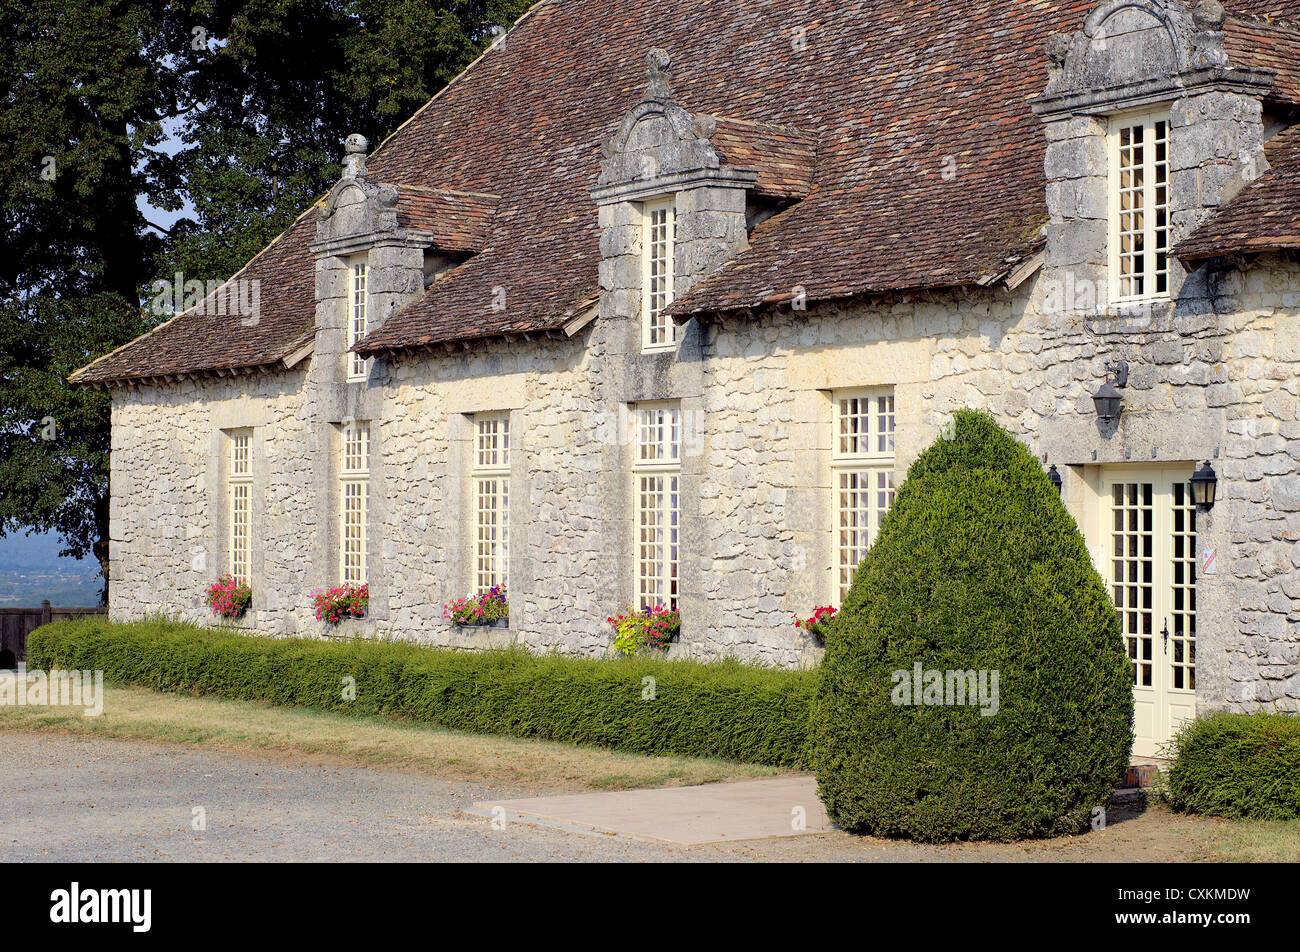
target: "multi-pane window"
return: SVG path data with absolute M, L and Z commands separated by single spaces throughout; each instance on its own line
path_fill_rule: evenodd
M 251 534 L 252 530 L 251 509 L 252 479 L 251 452 L 251 431 L 243 430 L 231 433 L 229 472 L 230 573 L 237 581 L 248 583 L 251 576 Z
M 509 542 L 509 486 L 510 440 L 509 418 L 507 414 L 476 415 L 475 422 L 475 442 L 472 467 L 473 483 L 475 538 L 475 582 L 479 591 L 485 591 L 497 585 L 508 586 Z
M 366 567 L 367 518 L 368 509 L 370 438 L 369 423 L 347 423 L 342 432 L 343 441 L 342 464 L 340 471 L 340 574 L 343 584 L 361 584 L 367 582 Z
M 643 350 L 667 350 L 676 345 L 677 338 L 676 324 L 663 311 L 673 301 L 674 287 L 674 248 L 676 240 L 676 217 L 674 199 L 666 199 L 646 203 L 643 212 L 643 235 L 642 246 L 643 268 Z
M 1168 653 L 1170 668 L 1170 685 L 1171 689 L 1195 691 L 1196 686 L 1196 579 L 1197 573 L 1196 514 L 1190 482 L 1181 481 L 1173 484 L 1171 493 L 1170 610 Z
M 1112 593 L 1132 670 L 1133 685 L 1151 688 L 1154 676 L 1154 598 L 1155 530 L 1154 485 L 1150 482 L 1116 483 L 1112 487 Z
M 350 266 L 348 334 L 347 339 L 349 351 L 348 355 L 348 380 L 365 380 L 367 373 L 367 361 L 349 350 L 367 334 L 368 289 L 368 265 L 366 259 L 362 257 L 352 261 Z
M 877 535 L 882 520 L 894 500 L 895 432 L 894 394 L 890 388 L 836 394 L 834 399 L 833 486 L 834 490 L 836 582 L 834 596 L 838 603 L 848 591 L 856 568 Z
M 1145 115 L 1114 120 L 1111 132 L 1111 184 L 1110 265 L 1115 303 L 1123 303 L 1167 295 L 1169 290 L 1169 122 L 1164 116 Z
M 680 490 L 681 474 L 681 410 L 676 404 L 638 405 L 635 411 L 636 433 L 633 464 L 637 575 L 637 600 L 639 609 L 660 605 L 676 609 L 679 591 Z

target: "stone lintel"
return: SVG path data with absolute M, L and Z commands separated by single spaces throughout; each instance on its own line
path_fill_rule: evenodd
M 1262 97 L 1272 88 L 1276 75 L 1275 70 L 1252 68 L 1225 68 L 1216 67 L 1192 70 L 1164 78 L 1150 79 L 1100 89 L 1078 90 L 1040 96 L 1030 101 L 1031 108 L 1044 122 L 1076 115 L 1104 115 L 1154 105 L 1205 92 L 1220 92 Z
M 751 168 L 735 167 L 701 168 L 648 179 L 602 186 L 592 190 L 591 195 L 598 205 L 615 204 L 625 202 L 641 201 L 700 187 L 739 188 L 750 189 L 757 183 L 757 171 Z
M 1128 463 L 1192 463 L 1217 457 L 1226 437 L 1225 416 L 1223 410 L 1133 412 L 1125 409 L 1114 428 L 1103 428 L 1094 415 L 1055 416 L 1046 418 L 1040 424 L 1038 450 L 1056 463 L 1070 466 Z
M 379 248 L 416 248 L 422 250 L 431 246 L 433 242 L 433 233 L 399 230 L 395 232 L 381 232 L 377 234 L 360 234 L 311 242 L 308 247 L 316 257 L 346 256 L 369 251 Z

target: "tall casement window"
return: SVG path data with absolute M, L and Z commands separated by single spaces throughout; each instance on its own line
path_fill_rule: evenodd
M 1109 261 L 1113 302 L 1121 304 L 1160 297 L 1169 294 L 1169 125 L 1167 117 L 1161 114 L 1145 114 L 1112 120 L 1110 132 L 1110 220 Z
M 847 592 L 857 566 L 876 537 L 882 520 L 894 500 L 895 432 L 894 394 L 891 388 L 836 393 L 834 397 L 833 470 L 836 581 L 834 595 L 837 605 Z
M 674 254 L 676 239 L 675 199 L 669 198 L 647 202 L 643 205 L 642 276 L 643 297 L 642 304 L 642 342 L 644 351 L 671 350 L 677 343 L 677 326 L 663 311 L 672 302 L 674 293 Z
M 229 572 L 238 581 L 249 582 L 251 577 L 251 539 L 252 529 L 251 506 L 252 482 L 251 450 L 252 434 L 250 429 L 231 432 L 228 489 L 230 538 L 229 543 Z
M 340 471 L 340 576 L 343 584 L 361 584 L 367 582 L 366 557 L 369 480 L 370 428 L 368 423 L 358 422 L 345 425 L 342 432 L 342 455 Z
M 509 484 L 510 440 L 509 417 L 505 413 L 475 415 L 475 444 L 472 467 L 475 538 L 475 585 L 480 592 L 498 585 L 508 586 L 509 545 Z
M 347 342 L 349 350 L 366 335 L 368 324 L 368 262 L 364 255 L 351 259 L 349 270 L 349 308 Z M 348 362 L 348 380 L 353 381 L 365 380 L 367 374 L 367 361 L 355 353 L 350 352 L 346 355 Z
M 638 608 L 647 608 L 659 605 L 676 608 L 679 591 L 679 568 L 681 453 L 681 411 L 677 404 L 639 404 L 635 409 L 636 434 L 633 466 Z

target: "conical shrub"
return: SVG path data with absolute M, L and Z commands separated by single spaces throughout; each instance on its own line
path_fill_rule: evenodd
M 929 841 L 1017 839 L 1085 830 L 1117 785 L 1132 745 L 1131 673 L 1113 606 L 1076 525 L 1036 459 L 987 414 L 961 410 L 946 433 L 914 462 L 874 545 L 860 565 L 828 636 L 814 711 L 814 761 L 820 794 L 833 820 L 848 831 Z

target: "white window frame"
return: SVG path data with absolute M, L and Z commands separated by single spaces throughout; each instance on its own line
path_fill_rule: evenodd
M 642 206 L 642 348 L 645 353 L 675 350 L 679 340 L 676 322 L 661 312 L 673 302 L 675 290 L 675 259 L 677 235 L 676 196 L 669 196 L 644 202 Z M 662 269 L 661 285 L 656 284 L 655 265 Z M 661 213 L 665 216 L 662 226 L 656 224 L 656 216 Z M 654 234 L 659 227 L 663 228 L 662 236 Z M 662 255 L 656 253 L 662 247 Z
M 369 273 L 367 255 L 358 255 L 349 260 L 348 273 L 347 358 L 347 378 L 350 383 L 367 380 L 370 362 L 351 350 L 368 332 L 369 299 L 368 286 Z
M 367 584 L 368 513 L 370 444 L 370 424 L 366 422 L 353 422 L 343 426 L 341 431 L 339 527 L 339 576 L 342 584 Z
M 680 583 L 682 414 L 677 401 L 634 404 L 633 477 L 632 491 L 634 515 L 633 536 L 636 582 L 635 598 L 638 609 L 650 608 L 659 604 L 676 609 L 680 595 Z
M 1170 245 L 1171 141 L 1169 115 L 1165 109 L 1118 115 L 1110 118 L 1107 139 L 1108 165 L 1108 253 L 1110 300 L 1116 305 L 1167 299 L 1170 294 Z M 1137 143 L 1130 137 L 1128 144 L 1124 144 L 1124 132 L 1141 129 L 1142 143 Z M 1128 235 L 1141 236 L 1142 248 L 1140 253 L 1133 244 L 1124 245 Z M 1133 169 L 1140 171 L 1140 182 L 1137 176 L 1123 177 L 1125 172 Z M 1140 254 L 1143 261 L 1140 270 L 1136 268 L 1134 260 Z M 1136 164 L 1134 153 L 1141 148 L 1141 164 Z M 1140 213 L 1140 223 L 1131 220 Z M 1129 265 L 1128 273 L 1123 272 L 1127 261 Z
M 508 413 L 475 414 L 473 458 L 471 469 L 474 536 L 474 579 L 476 591 L 485 592 L 497 584 L 509 588 L 510 418 Z
M 252 535 L 252 429 L 242 429 L 229 432 L 230 450 L 228 465 L 229 571 L 236 581 L 251 585 Z
M 834 605 L 839 606 L 850 585 L 858 563 L 877 537 L 881 522 L 895 499 L 894 475 L 896 464 L 896 412 L 893 386 L 832 391 L 833 411 L 831 481 L 833 524 L 832 537 L 834 563 L 831 598 Z

